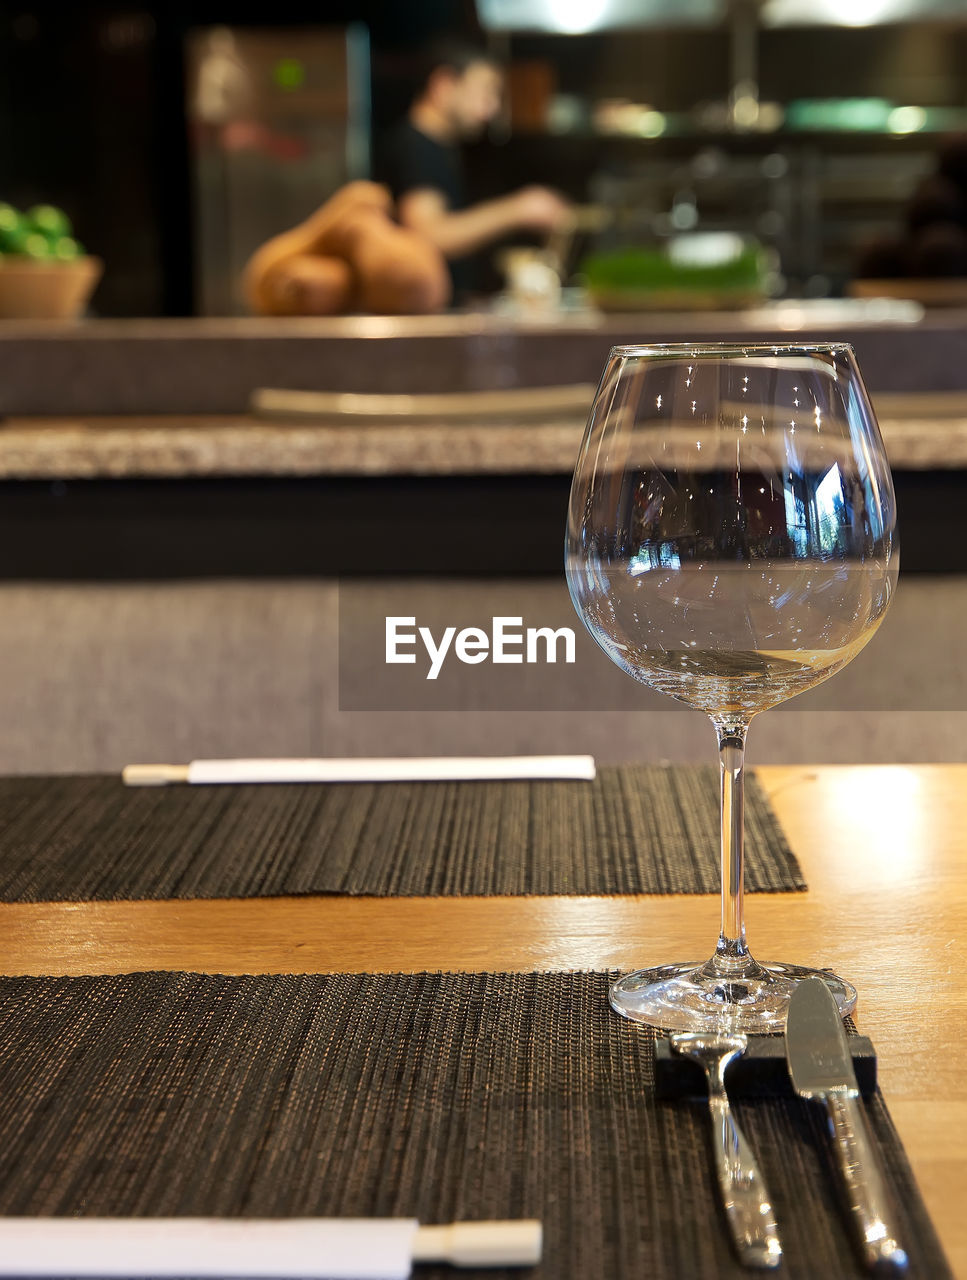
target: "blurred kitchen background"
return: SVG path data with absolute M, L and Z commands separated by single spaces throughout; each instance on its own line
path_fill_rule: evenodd
M 614 342 L 842 339 L 853 343 L 883 429 L 897 488 L 904 566 L 898 601 L 868 654 L 830 685 L 763 719 L 752 749 L 771 761 L 962 760 L 967 733 L 967 554 L 963 526 L 967 447 L 967 0 L 363 0 L 65 5 L 0 3 L 0 630 L 0 767 L 17 772 L 119 770 L 127 761 L 218 756 L 590 752 L 603 761 L 711 758 L 705 717 L 643 707 L 592 641 L 588 680 L 561 679 L 497 706 L 471 688 L 453 709 L 365 709 L 372 664 L 346 627 L 355 607 L 416 615 L 430 627 L 520 613 L 530 625 L 575 625 L 560 554 L 568 492 L 592 391 Z M 256 245 L 306 217 L 349 179 L 371 175 L 382 136 L 406 112 L 433 41 L 449 34 L 486 45 L 508 70 L 503 108 L 465 156 L 471 201 L 533 183 L 557 188 L 574 204 L 574 234 L 553 246 L 517 233 L 509 288 L 494 245 L 489 295 L 441 315 L 243 315 L 241 268 Z
M 467 155 L 474 198 L 538 180 L 605 214 L 574 249 L 573 268 L 584 255 L 697 231 L 727 231 L 754 240 L 767 253 L 769 293 L 793 297 L 839 296 L 846 291 L 868 244 L 897 230 L 916 184 L 931 171 L 944 136 L 967 129 L 967 4 L 962 0 L 436 0 L 189 4 L 176 2 L 147 5 L 4 5 L 0 14 L 0 170 L 4 199 L 21 208 L 43 200 L 65 209 L 83 246 L 109 264 L 92 309 L 101 316 L 226 315 L 243 310 L 237 283 L 241 266 L 258 242 L 305 216 L 348 178 L 368 175 L 379 136 L 405 111 L 427 42 L 444 33 L 462 33 L 487 44 L 509 67 L 505 113 Z

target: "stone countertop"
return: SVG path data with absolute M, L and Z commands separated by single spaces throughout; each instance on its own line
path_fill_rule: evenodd
M 527 320 L 487 311 L 430 317 L 393 317 L 86 320 L 72 323 L 0 321 L 0 413 L 11 416 L 170 415 L 244 415 L 256 388 L 399 394 L 466 391 L 597 381 L 611 346 L 669 341 L 779 342 L 843 340 L 853 342 L 868 385 L 876 392 L 967 390 L 967 310 L 926 311 L 914 303 L 847 300 L 782 302 L 743 311 L 657 313 L 600 315 L 586 310 Z
M 270 421 L 243 415 L 155 415 L 147 416 L 7 418 L 0 426 L 0 479 L 48 480 L 146 478 L 360 476 L 535 475 L 568 475 L 573 468 L 584 426 L 583 420 L 568 419 L 523 425 L 490 423 L 339 426 Z M 873 398 L 893 468 L 897 470 L 967 470 L 967 392 L 915 394 L 880 394 Z

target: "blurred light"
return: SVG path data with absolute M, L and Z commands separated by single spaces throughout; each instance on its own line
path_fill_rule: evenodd
M 639 117 L 639 129 L 641 136 L 651 138 L 659 137 L 664 133 L 666 125 L 666 117 L 662 112 L 655 110 L 644 110 Z
M 771 102 L 760 102 L 757 128 L 761 132 L 772 132 L 781 128 L 784 120 L 784 109 L 779 103 Z
M 596 130 L 601 133 L 625 136 L 652 138 L 661 136 L 665 131 L 667 120 L 664 114 L 644 104 L 634 103 L 624 99 L 607 99 L 599 102 L 594 106 L 593 117 Z
M 893 109 L 887 119 L 887 126 L 890 131 L 896 134 L 907 134 L 916 132 L 924 128 L 927 120 L 927 113 L 922 107 L 914 106 L 906 106 Z
M 579 131 L 585 123 L 586 113 L 582 99 L 576 95 L 566 94 L 557 94 L 552 98 L 547 111 L 547 127 L 551 133 L 563 134 Z
M 669 218 L 671 224 L 676 230 L 683 231 L 691 230 L 698 224 L 698 212 L 694 204 L 684 201 L 673 205 Z
M 274 83 L 285 91 L 291 92 L 301 88 L 305 81 L 306 75 L 305 65 L 301 60 L 294 58 L 282 58 L 277 61 L 273 68 L 272 74 Z
M 879 98 L 855 98 L 851 99 L 800 100 L 790 103 L 785 114 L 790 128 L 853 131 L 879 131 L 886 128 L 888 119 L 893 109 L 891 103 Z
M 732 119 L 736 125 L 745 128 L 751 128 L 757 123 L 759 115 L 759 105 L 758 98 L 749 92 L 736 97 L 732 104 Z
M 740 235 L 729 232 L 711 232 L 674 237 L 668 245 L 668 256 L 676 265 L 691 266 L 707 266 L 718 265 L 733 261 L 742 254 L 746 243 Z
M 882 21 L 890 16 L 891 9 L 896 9 L 891 0 L 840 0 L 836 7 L 838 11 L 839 21 L 846 25 L 861 27 Z
M 761 164 L 761 171 L 764 177 L 771 180 L 776 180 L 784 177 L 788 171 L 788 160 L 782 153 L 772 153 L 764 158 Z
M 691 165 L 692 172 L 697 179 L 709 179 L 717 176 L 727 167 L 728 159 L 726 154 L 720 147 L 707 147 L 700 150 L 693 159 Z
M 575 34 L 612 29 L 641 29 L 654 26 L 677 27 L 718 25 L 725 18 L 725 0 L 475 0 L 480 25 L 486 30 L 547 32 L 561 34 Z
M 554 29 L 566 34 L 577 34 L 596 30 L 608 10 L 608 0 L 551 0 L 548 6 L 550 21 Z

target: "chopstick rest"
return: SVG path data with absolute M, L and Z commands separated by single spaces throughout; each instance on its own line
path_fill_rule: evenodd
M 593 780 L 596 772 L 594 758 L 586 755 L 554 755 L 550 756 L 361 758 L 337 759 L 314 759 L 310 758 L 197 760 L 187 765 L 157 764 L 130 764 L 122 770 L 122 781 L 129 786 L 161 786 L 174 783 L 221 784 L 467 780 L 558 779 Z
M 312 1280 L 406 1280 L 414 1263 L 444 1262 L 457 1267 L 533 1266 L 541 1259 L 542 1224 L 534 1220 L 467 1222 L 425 1227 L 410 1219 L 271 1219 L 137 1218 L 0 1218 L 0 1275 L 18 1276 L 179 1277 L 296 1277 Z
M 737 1098 L 796 1097 L 788 1073 L 784 1039 L 780 1036 L 748 1036 L 748 1048 L 741 1057 L 732 1062 L 728 1069 L 728 1085 L 730 1094 Z M 655 1078 L 656 1096 L 662 1100 L 704 1098 L 707 1093 L 705 1076 L 700 1064 L 673 1052 L 668 1038 L 658 1038 L 655 1043 Z M 871 1041 L 865 1036 L 849 1036 L 849 1045 L 859 1088 L 862 1096 L 869 1096 L 875 1091 L 877 1078 L 876 1054 Z

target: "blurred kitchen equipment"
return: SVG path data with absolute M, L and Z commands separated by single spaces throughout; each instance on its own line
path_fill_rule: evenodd
M 498 265 L 505 278 L 507 299 L 522 313 L 537 313 L 555 310 L 560 303 L 561 291 L 561 276 L 549 251 L 531 247 L 517 247 L 501 250 L 497 256 Z
M 614 221 L 614 210 L 599 204 L 571 206 L 567 219 L 550 233 L 545 250 L 549 264 L 555 269 L 561 282 L 565 282 L 571 268 L 571 257 L 576 237 L 580 234 L 598 233 Z
M 512 247 L 501 250 L 497 256 L 497 263 L 506 281 L 506 299 L 518 313 L 533 314 L 557 310 L 562 303 L 561 290 L 571 273 L 575 246 L 580 235 L 599 232 L 613 221 L 613 211 L 601 205 L 583 205 L 570 208 L 566 219 L 551 231 L 543 247 Z
M 246 310 L 240 284 L 243 267 L 255 249 L 280 231 L 298 224 L 350 179 L 367 176 L 369 168 L 369 46 L 366 28 L 359 24 L 347 27 L 243 30 L 224 26 L 193 31 L 187 39 L 187 103 L 198 252 L 195 256 L 197 311 L 210 315 L 240 314 Z

